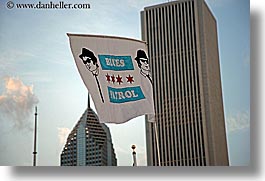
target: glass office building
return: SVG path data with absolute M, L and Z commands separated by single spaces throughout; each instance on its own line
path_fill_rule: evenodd
M 100 123 L 96 114 L 92 109 L 91 109 L 89 105 L 87 109 L 83 114 L 80 119 L 71 132 L 68 137 L 65 145 L 61 154 L 61 166 L 117 166 L 117 161 L 113 146 L 110 132 L 108 127 L 104 124 Z

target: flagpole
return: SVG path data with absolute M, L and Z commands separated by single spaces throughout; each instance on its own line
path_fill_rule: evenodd
M 156 141 L 157 145 L 156 143 L 157 147 L 158 161 L 158 165 L 161 166 L 160 160 L 161 162 L 160 155 L 160 148 L 159 144 L 158 135 L 157 125 L 156 121 L 153 123 L 155 128 Z
M 37 152 L 36 148 L 37 134 L 37 105 L 35 108 L 35 122 L 34 137 L 34 144 L 33 159 L 33 166 L 36 166 L 36 158 Z

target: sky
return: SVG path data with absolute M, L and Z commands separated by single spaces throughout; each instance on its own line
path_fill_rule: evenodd
M 10 9 L 6 8 L 6 1 L 0 1 L 0 118 L 0 145 L 5 145 L 0 147 L 0 165 L 32 165 L 34 106 L 38 106 L 38 148 L 37 165 L 44 166 L 60 166 L 60 155 L 68 133 L 75 125 L 87 107 L 87 90 L 79 74 L 73 59 L 66 33 L 97 34 L 120 36 L 141 39 L 140 24 L 140 12 L 144 7 L 165 2 L 160 0 L 146 0 L 140 1 L 126 0 L 122 1 L 114 0 L 110 1 L 104 0 L 99 1 L 93 0 L 65 0 L 64 3 L 90 3 L 90 9 L 66 10 L 48 10 Z M 217 21 L 218 27 L 218 38 L 224 107 L 230 165 L 248 165 L 250 161 L 250 36 L 250 16 L 248 0 L 206 0 Z M 146 166 L 146 151 L 145 124 L 144 117 L 142 116 L 123 124 L 107 124 L 110 129 L 119 166 L 132 166 L 131 145 L 135 143 L 136 147 L 138 165 Z M 51 1 L 43 0 L 42 3 L 47 3 Z M 26 1 L 30 3 L 35 1 Z

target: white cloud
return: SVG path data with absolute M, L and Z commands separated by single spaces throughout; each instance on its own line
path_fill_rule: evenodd
M 128 154 L 128 151 L 123 148 L 119 146 L 117 146 L 114 148 L 116 153 Z
M 235 115 L 229 116 L 228 116 L 226 120 L 227 122 L 227 124 L 228 132 L 232 132 L 243 129 L 251 127 L 250 126 L 250 116 L 249 112 L 245 111 L 246 112 L 240 112 Z
M 33 92 L 33 85 L 29 86 L 25 85 L 24 84 L 19 78 L 6 77 L 5 80 L 5 84 L 3 93 L 0 96 L 0 120 L 2 125 L 7 120 L 9 120 L 9 125 L 11 122 L 11 125 L 18 129 L 27 129 L 31 130 L 31 125 L 30 127 L 31 122 L 29 118 L 33 111 L 35 105 L 39 102 L 37 97 Z
M 58 132 L 58 136 L 60 148 L 61 147 L 66 143 L 66 140 L 71 130 L 68 128 L 63 128 L 65 127 L 61 128 L 57 128 Z

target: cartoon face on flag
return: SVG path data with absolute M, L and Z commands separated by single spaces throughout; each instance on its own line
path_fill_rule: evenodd
M 99 117 L 100 122 L 111 123 L 124 123 L 135 117 L 142 115 L 154 115 L 152 80 L 147 53 L 147 45 L 142 41 L 125 38 L 104 36 L 80 35 L 68 34 L 70 41 L 70 45 L 78 69 L 83 81 L 92 97 L 94 103 Z
M 82 49 L 82 53 L 83 54 L 79 55 L 80 59 L 82 59 L 84 64 L 89 71 L 93 74 L 97 83 L 97 84 L 101 98 L 101 99 L 104 104 L 104 99 L 102 95 L 101 88 L 97 77 L 99 74 L 99 66 L 97 62 L 97 58 L 95 56 L 93 52 L 85 48 Z
M 140 72 L 143 76 L 148 78 L 152 84 L 151 73 L 149 65 L 149 61 L 147 56 L 144 50 L 138 50 L 137 53 L 137 57 L 135 59 L 137 62 L 139 69 L 140 67 Z

